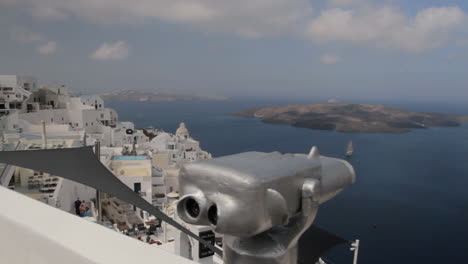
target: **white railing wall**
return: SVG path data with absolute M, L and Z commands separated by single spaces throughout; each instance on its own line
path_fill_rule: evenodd
M 98 224 L 92 223 L 73 215 L 62 211 L 0 186 L 0 262 L 12 264 L 81 264 L 110 263 L 114 264 L 143 263 L 162 263 L 185 264 L 196 263 L 175 255 L 161 249 L 115 232 Z

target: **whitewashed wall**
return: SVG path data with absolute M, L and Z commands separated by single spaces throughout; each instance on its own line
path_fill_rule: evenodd
M 9 202 L 0 202 L 0 254 L 2 263 L 17 264 L 85 264 L 108 263 L 117 264 L 140 263 L 162 263 L 189 264 L 193 262 L 132 238 L 123 235 L 104 227 L 41 203 L 5 188 L 0 188 L 0 201 L 14 201 L 14 206 Z

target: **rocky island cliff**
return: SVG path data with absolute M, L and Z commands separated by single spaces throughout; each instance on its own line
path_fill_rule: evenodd
M 177 101 L 193 101 L 197 100 L 206 101 L 213 101 L 226 100 L 228 97 L 213 95 L 197 95 L 177 94 L 157 92 L 144 91 L 134 90 L 126 90 L 122 91 L 116 91 L 105 93 L 99 94 L 104 101 L 109 102 L 115 101 L 122 102 L 128 101 L 145 102 L 155 102 L 170 101 L 168 102 Z
M 468 122 L 468 116 L 439 113 L 424 113 L 402 110 L 386 107 L 382 105 L 355 104 L 317 103 L 319 104 L 299 105 L 292 105 L 245 110 L 237 113 L 232 114 L 238 116 L 260 118 L 264 123 L 287 124 L 293 126 L 321 130 L 335 130 L 341 132 L 394 133 L 401 133 L 408 132 L 415 128 L 444 127 L 460 126 L 463 122 Z

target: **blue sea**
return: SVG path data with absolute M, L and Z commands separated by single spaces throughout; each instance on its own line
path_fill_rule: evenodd
M 468 263 L 468 123 L 460 127 L 419 129 L 403 134 L 378 134 L 356 133 L 350 134 L 328 131 L 318 131 L 281 125 L 265 124 L 256 119 L 236 117 L 226 114 L 250 108 L 297 103 L 310 103 L 303 100 L 261 100 L 244 98 L 217 102 L 196 101 L 176 102 L 113 103 L 108 105 L 118 111 L 121 120 L 133 121 L 140 129 L 151 126 L 173 133 L 181 121 L 185 122 L 192 136 L 201 142 L 201 146 L 215 157 L 253 150 L 266 152 L 277 151 L 285 153 L 307 153 L 313 145 L 318 146 L 322 155 L 344 158 L 345 146 L 350 139 L 356 148 L 351 162 L 357 172 L 357 182 L 332 200 L 321 206 L 315 224 L 349 240 L 360 239 L 359 263 L 369 264 L 422 263 Z M 468 104 L 384 102 L 386 105 L 409 110 L 468 114 Z M 339 246 L 326 254 L 331 263 L 352 263 L 352 253 L 347 246 Z

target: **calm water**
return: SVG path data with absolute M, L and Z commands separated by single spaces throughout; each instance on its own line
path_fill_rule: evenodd
M 357 183 L 321 207 L 316 221 L 317 225 L 348 239 L 361 239 L 360 263 L 468 263 L 468 124 L 457 128 L 431 128 L 404 134 L 348 134 L 326 131 L 317 131 L 280 125 L 263 124 L 257 120 L 224 115 L 228 113 L 254 107 L 286 104 L 291 102 L 240 100 L 231 100 L 223 102 L 122 103 L 114 103 L 110 105 L 119 112 L 121 120 L 134 121 L 139 128 L 151 126 L 173 133 L 180 121 L 184 121 L 193 137 L 201 141 L 202 148 L 218 156 L 253 150 L 266 152 L 275 151 L 295 153 L 307 153 L 313 145 L 317 145 L 323 155 L 342 157 L 348 141 L 353 140 L 356 152 L 351 161 L 357 172 Z M 421 111 L 441 111 L 468 114 L 468 107 L 461 105 L 435 104 L 400 104 L 392 106 Z M 335 263 L 352 263 L 352 254 L 345 245 L 330 251 L 328 257 Z

